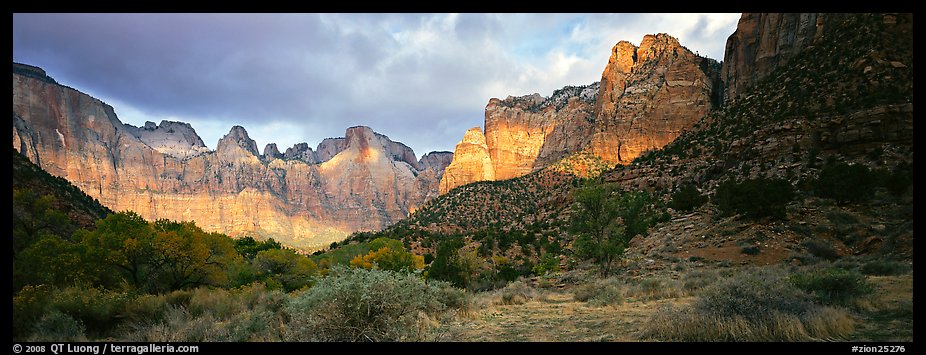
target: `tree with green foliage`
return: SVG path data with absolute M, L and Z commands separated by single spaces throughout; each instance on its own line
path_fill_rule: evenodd
M 466 284 L 461 266 L 458 264 L 456 259 L 458 250 L 462 248 L 464 244 L 462 238 L 456 237 L 442 239 L 437 247 L 436 255 L 430 266 L 428 273 L 428 277 L 432 279 L 445 281 L 449 282 L 458 287 L 465 287 Z
M 96 223 L 97 229 L 92 232 L 85 230 L 79 230 L 74 233 L 74 239 L 84 246 L 87 254 L 88 266 L 93 269 L 104 286 L 111 287 L 116 287 L 125 282 L 136 288 L 145 288 L 146 284 L 155 271 L 150 263 L 154 247 L 155 233 L 147 221 L 134 212 L 127 211 L 112 214 Z
M 668 206 L 678 211 L 682 211 L 689 212 L 701 206 L 707 201 L 707 197 L 701 194 L 694 185 L 684 185 L 673 194 Z
M 246 236 L 235 240 L 235 249 L 240 255 L 249 260 L 253 259 L 256 255 L 258 253 L 265 250 L 278 249 L 282 249 L 282 245 L 278 242 L 271 238 L 265 241 L 259 241 L 250 236 Z
M 242 258 L 235 250 L 233 240 L 223 235 L 215 233 L 206 233 L 192 222 L 176 222 L 162 219 L 154 222 L 154 227 L 157 237 L 154 241 L 151 263 L 157 268 L 157 288 L 161 290 L 173 290 L 208 285 L 222 286 L 228 282 L 227 268 L 233 263 L 238 261 Z
M 874 196 L 874 190 L 877 184 L 877 178 L 868 167 L 860 164 L 851 165 L 844 163 L 837 163 L 835 164 L 829 164 L 823 168 L 815 184 L 815 192 L 818 196 L 835 199 L 838 203 L 857 203 L 866 201 L 870 199 Z
M 559 271 L 559 259 L 551 254 L 548 253 L 543 255 L 540 259 L 537 264 L 533 266 L 531 271 L 536 275 L 544 275 L 550 272 L 554 272 Z
M 579 257 L 592 260 L 599 265 L 601 274 L 605 276 L 609 274 L 613 263 L 622 256 L 631 239 L 635 236 L 643 234 L 661 218 L 650 195 L 645 192 L 622 192 L 613 185 L 607 184 L 601 185 L 595 184 L 576 190 L 570 230 L 577 237 L 572 248 Z
M 424 268 L 424 260 L 422 256 L 416 255 L 410 252 L 406 249 L 401 241 L 389 238 L 381 237 L 369 242 L 370 252 L 365 255 L 358 255 L 351 260 L 350 265 L 354 267 L 360 267 L 368 269 L 377 268 L 382 270 L 410 272 Z
M 37 241 L 24 250 L 14 259 L 13 276 L 14 290 L 18 290 L 27 285 L 67 285 L 85 282 L 92 284 L 95 280 L 92 275 L 88 275 L 84 266 L 85 259 L 83 250 L 80 246 L 52 235 L 44 235 Z
M 732 180 L 727 180 L 719 185 L 714 195 L 713 200 L 723 215 L 741 214 L 749 218 L 757 219 L 765 217 L 781 219 L 786 219 L 786 206 L 794 197 L 793 187 L 788 181 L 777 178 L 757 178 L 743 181 L 738 183 Z
M 318 267 L 312 260 L 291 250 L 283 249 L 272 249 L 259 252 L 253 262 L 259 277 L 271 288 L 279 287 L 288 292 L 303 288 L 311 284 L 313 278 L 317 273 Z
M 13 286 L 16 291 L 26 285 L 53 284 L 70 284 L 74 282 L 86 281 L 90 278 L 83 272 L 82 263 L 84 259 L 80 249 L 71 241 L 69 233 L 70 222 L 65 214 L 54 207 L 54 198 L 49 195 L 40 195 L 29 189 L 13 189 L 13 218 L 12 222 L 13 234 Z
M 232 265 L 241 262 L 241 256 L 234 250 L 234 242 L 227 236 L 216 233 L 206 233 L 192 222 L 176 222 L 163 219 L 150 224 L 134 212 L 119 212 L 98 220 L 96 231 L 79 230 L 73 234 L 85 261 L 82 265 L 88 278 L 96 280 L 102 285 L 109 288 L 119 288 L 126 284 L 133 288 L 147 292 L 159 292 L 189 288 L 205 285 L 224 286 L 228 281 L 228 273 Z
M 29 189 L 14 189 L 13 194 L 13 218 L 12 222 L 13 232 L 13 258 L 15 259 L 18 253 L 47 235 L 63 237 L 62 227 L 68 224 L 67 216 L 53 207 L 53 198 L 47 195 L 41 196 Z
M 606 275 L 610 273 L 612 262 L 622 255 L 630 239 L 623 224 L 618 215 L 618 199 L 611 195 L 616 191 L 611 185 L 594 185 L 585 187 L 576 191 L 575 196 L 576 204 L 573 209 L 572 222 L 570 229 L 577 237 L 574 244 L 574 250 L 577 255 L 585 259 L 590 259 L 598 264 L 602 275 Z

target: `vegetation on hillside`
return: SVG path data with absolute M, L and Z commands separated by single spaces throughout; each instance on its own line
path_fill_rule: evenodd
M 619 339 L 686 341 L 777 341 L 850 340 L 862 335 L 877 339 L 896 339 L 878 328 L 900 329 L 899 339 L 912 339 L 912 269 L 905 243 L 912 249 L 912 152 L 823 145 L 818 138 L 811 144 L 755 150 L 778 124 L 822 121 L 885 104 L 904 104 L 912 101 L 912 70 L 882 64 L 868 74 L 861 68 L 874 62 L 869 51 L 912 65 L 912 41 L 900 37 L 894 49 L 870 32 L 891 33 L 876 15 L 847 16 L 846 28 L 807 51 L 720 111 L 714 112 L 665 148 L 586 180 L 602 167 L 578 154 L 556 166 L 515 179 L 467 184 L 430 201 L 407 219 L 381 231 L 359 233 L 307 257 L 274 242 L 204 232 L 192 222 L 146 221 L 132 212 L 97 211 L 92 223 L 67 223 L 76 210 L 93 211 L 94 201 L 53 177 L 31 177 L 33 186 L 18 185 L 16 171 L 33 171 L 14 165 L 14 249 L 13 340 L 72 341 L 108 339 L 141 341 L 406 341 L 456 339 L 453 327 L 465 322 L 493 335 L 493 329 L 480 327 L 499 319 L 521 339 L 530 339 L 530 330 L 547 329 L 553 317 L 569 316 L 556 331 L 566 335 L 585 317 L 593 317 L 592 332 L 599 335 L 635 323 L 640 327 Z M 646 184 L 633 185 L 613 177 L 631 168 L 654 172 Z M 537 309 L 529 320 L 505 318 L 508 312 Z
M 236 240 L 219 233 L 206 233 L 193 223 L 166 220 L 146 221 L 133 212 L 112 213 L 62 179 L 53 178 L 21 160 L 14 170 L 13 227 L 13 339 L 40 341 L 82 341 L 109 338 L 136 341 L 256 341 L 302 339 L 329 340 L 403 340 L 430 339 L 432 333 L 416 315 L 419 310 L 440 320 L 446 312 L 468 308 L 467 295 L 445 283 L 427 281 L 420 275 L 424 257 L 410 253 L 399 240 L 380 238 L 366 244 L 362 252 L 336 261 L 344 266 L 331 266 L 335 256 L 320 259 L 327 261 L 322 271 L 314 260 L 282 246 L 274 240 L 259 241 L 247 236 Z M 338 319 L 292 318 L 292 314 L 332 314 L 332 304 L 346 307 Z M 101 215 L 91 225 L 74 225 L 68 215 Z M 372 321 L 359 333 L 342 327 L 342 321 Z M 407 309 L 380 306 L 394 303 L 385 296 L 400 298 Z

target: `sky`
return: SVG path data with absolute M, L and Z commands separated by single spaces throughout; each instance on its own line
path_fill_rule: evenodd
M 546 97 L 566 85 L 587 85 L 599 80 L 614 45 L 622 39 L 638 45 L 645 34 L 666 33 L 677 37 L 682 45 L 706 57 L 722 60 L 726 39 L 735 29 L 740 14 L 323 14 L 13 14 L 13 61 L 41 67 L 58 82 L 76 88 L 113 106 L 121 122 L 139 126 L 148 121 L 172 120 L 190 123 L 210 149 L 235 125 L 244 126 L 261 151 L 266 143 L 276 143 L 281 151 L 303 141 L 314 147 L 325 137 L 342 137 L 347 127 L 365 125 L 413 148 L 419 157 L 430 151 L 452 151 L 467 129 L 484 124 L 484 109 L 489 99 L 538 93 Z

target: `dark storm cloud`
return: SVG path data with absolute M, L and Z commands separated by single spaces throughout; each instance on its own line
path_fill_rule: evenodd
M 323 137 L 340 136 L 348 126 L 363 124 L 415 148 L 419 156 L 430 150 L 451 150 L 467 128 L 482 125 L 484 107 L 489 98 L 538 92 L 545 95 L 564 85 L 588 84 L 598 79 L 612 45 L 622 38 L 638 44 L 644 33 L 668 32 L 678 36 L 685 46 L 720 59 L 725 38 L 732 31 L 737 15 L 663 15 L 501 14 L 160 14 L 14 14 L 13 48 L 15 61 L 41 66 L 59 81 L 112 103 L 123 121 L 140 125 L 145 120 L 177 119 L 191 122 L 210 147 L 234 124 L 244 125 L 261 146 L 272 141 L 284 147 L 303 141 L 315 146 Z

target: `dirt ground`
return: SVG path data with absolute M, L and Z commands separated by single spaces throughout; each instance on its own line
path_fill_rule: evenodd
M 572 292 L 568 290 L 550 290 L 543 300 L 535 300 L 519 305 L 495 305 L 491 303 L 466 316 L 444 325 L 444 339 L 456 341 L 493 342 L 582 342 L 615 341 L 622 342 L 641 341 L 640 332 L 645 323 L 656 310 L 668 304 L 678 307 L 693 302 L 694 297 L 673 298 L 649 301 L 626 300 L 622 305 L 597 307 L 575 300 Z M 872 295 L 861 300 L 850 312 L 857 322 L 853 338 L 846 341 L 913 341 L 912 284 L 912 274 L 896 276 L 873 276 L 869 278 L 874 287 Z

